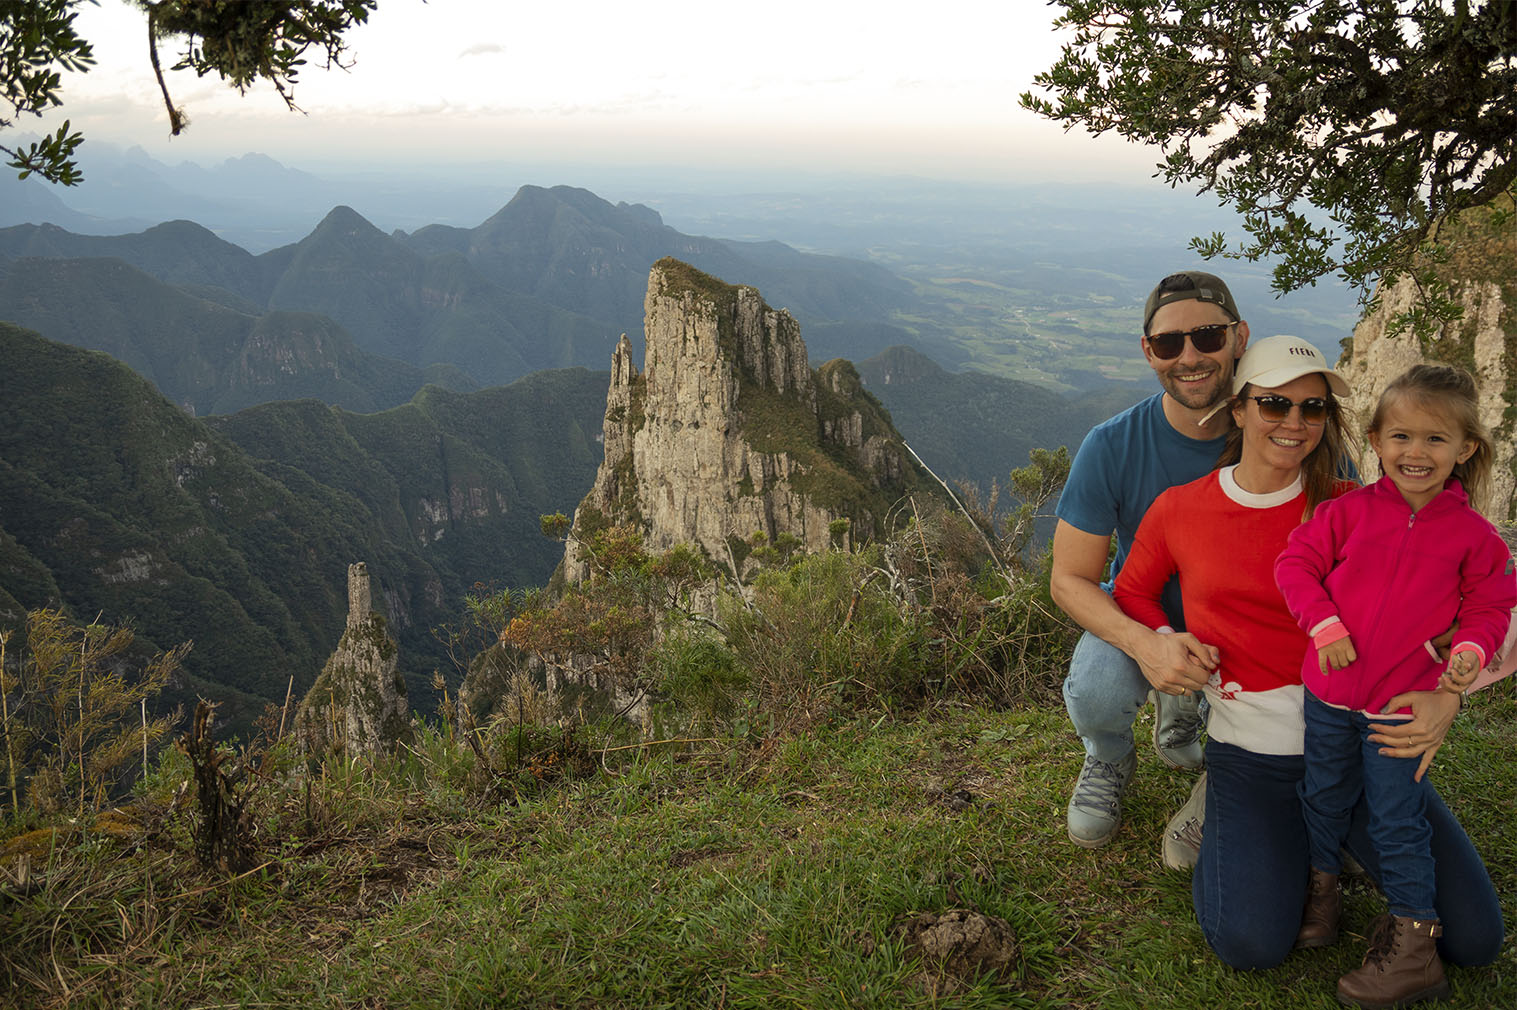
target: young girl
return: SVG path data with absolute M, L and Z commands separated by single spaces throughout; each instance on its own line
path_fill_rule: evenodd
M 1479 419 L 1474 381 L 1467 372 L 1444 366 L 1418 365 L 1394 380 L 1382 395 L 1367 432 L 1384 477 L 1319 507 L 1313 518 L 1296 529 L 1275 565 L 1275 578 L 1293 616 L 1314 640 L 1302 666 L 1305 695 L 1305 774 L 1300 788 L 1311 856 L 1311 876 L 1298 947 L 1332 944 L 1338 935 L 1340 851 L 1361 789 L 1370 812 L 1369 828 L 1391 914 L 1377 921 L 1363 966 L 1339 979 L 1340 1000 L 1377 1008 L 1449 994 L 1434 940 L 1442 933 L 1434 911 L 1435 877 L 1425 810 L 1427 788 L 1415 758 L 1385 757 L 1367 739 L 1369 722 L 1383 721 L 1386 704 L 1405 691 L 1465 690 L 1504 638 L 1517 593 L 1510 552 L 1494 527 L 1469 505 L 1480 497 L 1493 460 L 1491 441 Z M 1428 643 L 1457 622 L 1455 641 L 1446 667 Z

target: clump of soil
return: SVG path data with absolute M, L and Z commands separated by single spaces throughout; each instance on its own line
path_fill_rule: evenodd
M 903 940 L 908 952 L 919 955 L 925 968 L 917 980 L 924 992 L 933 997 L 955 992 L 974 980 L 986 975 L 999 979 L 1009 978 L 1019 954 L 1017 939 L 1009 923 L 1002 919 L 967 910 L 958 909 L 937 913 L 917 913 L 901 918 L 893 930 Z

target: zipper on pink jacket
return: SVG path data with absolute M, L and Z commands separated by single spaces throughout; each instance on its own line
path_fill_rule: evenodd
M 1382 584 L 1382 588 L 1375 610 L 1376 616 L 1373 631 L 1378 636 L 1380 623 L 1387 615 L 1386 601 L 1398 577 L 1402 559 L 1407 555 L 1407 544 L 1415 523 L 1416 513 L 1412 512 L 1408 516 L 1407 526 L 1402 539 L 1395 552 L 1391 571 Z M 1359 676 L 1356 681 L 1354 699 L 1348 706 L 1355 711 L 1366 711 L 1369 699 L 1371 688 L 1364 676 Z

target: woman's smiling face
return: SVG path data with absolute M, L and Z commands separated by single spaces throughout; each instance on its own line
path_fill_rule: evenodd
M 1233 408 L 1234 421 L 1243 432 L 1242 463 L 1250 467 L 1262 466 L 1277 471 L 1298 471 L 1302 464 L 1321 441 L 1324 431 L 1324 423 L 1308 424 L 1304 419 L 1299 405 L 1291 408 L 1283 421 L 1264 420 L 1257 400 L 1246 399 Z M 1250 397 L 1273 395 L 1283 397 L 1297 404 L 1312 398 L 1326 399 L 1328 395 L 1327 381 L 1322 374 L 1313 372 L 1276 387 L 1249 386 L 1246 393 Z

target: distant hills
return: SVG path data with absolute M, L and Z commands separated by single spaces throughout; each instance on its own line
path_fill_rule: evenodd
M 571 509 L 595 476 L 607 375 L 576 369 L 540 373 L 508 386 L 461 394 L 430 386 L 404 407 L 360 415 L 309 400 L 272 403 L 208 422 L 189 417 L 128 368 L 104 354 L 64 346 L 9 324 L 0 324 L 0 370 L 7 394 L 0 398 L 0 624 L 15 626 L 26 609 L 61 604 L 82 619 L 130 620 L 145 645 L 163 648 L 194 640 L 180 694 L 206 693 L 248 704 L 281 698 L 292 674 L 298 691 L 314 677 L 340 633 L 346 609 L 345 567 L 355 559 L 369 562 L 404 650 L 415 703 L 425 708 L 424 674 L 446 662 L 429 629 L 458 615 L 462 596 L 477 582 L 516 587 L 543 584 L 562 550 L 537 531 L 540 513 Z
M 0 317 L 60 340 L 111 354 L 154 384 L 163 395 L 196 415 L 226 413 L 266 401 L 312 397 L 356 411 L 373 411 L 405 403 L 427 380 L 462 390 L 478 386 L 452 366 L 420 367 L 360 350 L 347 330 L 323 314 L 292 311 L 261 311 L 224 288 L 168 284 L 117 258 L 47 259 L 0 260 Z
M 290 394 L 277 375 L 259 369 L 259 346 L 245 347 L 252 329 L 285 334 L 305 351 L 307 369 L 326 376 L 301 392 L 364 408 L 358 389 L 368 388 L 368 405 L 383 407 L 415 392 L 425 378 L 459 387 L 501 384 L 541 369 L 577 366 L 604 368 L 620 332 L 640 343 L 643 286 L 650 263 L 671 254 L 708 272 L 760 287 L 807 325 L 847 324 L 852 335 L 913 304 L 910 285 L 881 268 L 860 261 L 802 253 L 778 243 L 746 243 L 686 236 L 668 227 L 647 207 L 610 203 L 582 189 L 526 187 L 498 212 L 473 229 L 437 225 L 386 235 L 349 207 L 337 206 L 301 241 L 255 256 L 191 222 L 177 221 L 121 236 L 79 235 L 51 225 L 19 225 L 0 230 L 0 258 L 10 281 L 0 289 L 0 315 L 66 343 L 109 351 L 138 367 L 195 342 L 205 323 L 224 334 L 213 348 L 196 348 L 197 366 L 173 376 L 161 367 L 146 371 L 172 399 L 212 413 Z M 335 327 L 312 319 L 264 321 L 273 312 L 324 315 Z M 131 272 L 75 262 L 109 258 L 135 269 Z M 233 366 L 246 352 L 253 360 L 239 375 Z M 823 347 L 828 356 L 852 350 Z
M 965 479 L 987 488 L 993 479 L 1006 486 L 1009 471 L 1027 464 L 1031 449 L 1068 446 L 1072 454 L 1091 427 L 1156 391 L 1158 386 L 1112 385 L 1098 390 L 1065 396 L 1037 385 L 976 372 L 950 372 L 913 348 L 896 346 L 856 364 L 868 390 L 882 401 L 912 448 L 946 481 Z

